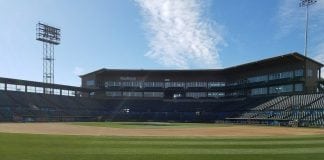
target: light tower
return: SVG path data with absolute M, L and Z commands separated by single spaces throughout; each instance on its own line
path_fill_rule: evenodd
M 316 0 L 300 0 L 300 2 L 299 6 L 302 7 L 306 7 L 306 16 L 305 31 L 305 46 L 304 53 L 307 58 L 308 39 L 308 29 L 309 13 L 309 6 L 310 6 L 316 3 L 318 1 Z
M 38 23 L 36 27 L 36 40 L 43 42 L 43 82 L 53 84 L 54 82 L 54 45 L 59 45 L 60 43 L 60 38 L 61 34 L 60 33 L 60 29 L 41 23 Z

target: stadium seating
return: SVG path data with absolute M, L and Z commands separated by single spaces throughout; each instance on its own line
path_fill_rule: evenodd
M 171 100 L 157 99 L 99 99 L 88 97 L 78 97 L 51 95 L 34 93 L 30 93 L 7 91 L 0 91 L 0 121 L 98 121 L 108 120 L 129 121 L 172 121 L 195 122 L 212 122 L 220 120 L 231 120 L 254 123 L 265 122 L 269 124 L 278 123 L 286 124 L 290 121 L 298 121 L 299 125 L 304 126 L 324 126 L 324 93 L 289 95 L 281 95 L 257 97 L 231 98 L 207 99 L 175 99 Z
M 282 121 L 298 121 L 301 126 L 324 126 L 323 122 L 324 114 L 324 93 L 317 93 L 315 94 L 303 94 L 283 96 L 278 96 L 271 99 L 253 108 L 242 113 L 238 118 L 245 120 L 254 120 L 275 121 L 277 120 Z

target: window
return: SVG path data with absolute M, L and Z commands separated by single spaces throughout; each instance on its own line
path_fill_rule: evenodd
M 205 92 L 187 92 L 186 95 L 186 97 L 198 98 L 203 97 L 207 97 L 207 93 Z
M 53 88 L 45 88 L 45 94 L 53 94 Z
M 64 96 L 68 96 L 69 95 L 69 91 L 67 90 L 62 90 L 62 95 Z
M 75 91 L 70 90 L 68 96 L 75 96 Z
M 225 82 L 208 82 L 208 88 L 215 87 L 224 87 L 225 86 Z
M 36 87 L 32 86 L 27 86 L 27 92 L 34 93 L 36 92 Z
M 122 86 L 125 87 L 137 87 L 142 88 L 142 82 L 138 81 L 125 81 L 127 82 L 122 82 Z
M 89 80 L 87 81 L 86 82 L 86 86 L 90 87 L 91 86 L 95 86 L 95 80 Z
M 248 78 L 248 83 L 262 82 L 267 81 L 268 81 L 268 75 L 263 75 L 261 76 L 257 76 Z
M 12 84 L 7 84 L 7 90 L 10 91 L 16 91 L 16 85 Z
M 143 96 L 142 92 L 123 92 L 123 96 L 128 97 L 142 97 Z
M 303 75 L 303 70 L 301 69 L 297 69 L 299 70 L 295 70 L 295 77 L 302 77 Z
M 144 97 L 160 97 L 160 98 L 164 96 L 163 92 L 144 92 Z
M 269 75 L 269 80 L 286 79 L 284 78 L 293 78 L 293 72 L 291 71 L 287 71 L 289 72 L 274 73 Z
M 214 98 L 220 97 L 224 97 L 225 95 L 225 93 L 223 92 L 208 92 L 208 95 L 206 96 L 211 97 L 216 97 Z
M 53 92 L 54 95 L 60 95 L 60 89 L 54 89 Z
M 185 82 L 165 82 L 165 88 L 174 87 L 180 87 L 184 88 L 185 86 Z
M 106 94 L 106 96 L 111 97 L 121 97 L 122 96 L 122 92 L 118 91 L 107 91 Z
M 291 83 L 290 85 L 286 85 L 276 86 L 269 87 L 269 92 L 270 94 L 281 93 L 292 92 L 293 90 L 293 86 Z
M 121 82 L 117 81 L 107 81 L 106 80 L 105 85 L 106 88 L 111 87 L 119 87 L 123 84 Z
M 207 83 L 205 82 L 187 82 L 186 85 L 187 88 L 190 87 L 188 88 L 193 87 L 206 87 L 207 85 Z
M 313 70 L 309 69 L 307 71 L 307 75 L 308 77 L 312 77 L 313 75 Z
M 260 95 L 267 94 L 267 88 L 266 87 L 264 88 L 255 88 L 251 89 L 251 95 Z
M 296 92 L 300 92 L 303 91 L 303 84 L 295 84 L 295 90 Z
M 164 86 L 164 82 L 143 82 L 143 86 L 147 88 L 163 88 Z
M 0 83 L 0 90 L 5 90 L 5 84 L 4 83 Z
M 36 93 L 43 93 L 44 91 L 45 90 L 41 87 L 36 87 Z
M 23 85 L 17 85 L 16 87 L 16 91 L 23 92 L 25 92 L 25 86 Z

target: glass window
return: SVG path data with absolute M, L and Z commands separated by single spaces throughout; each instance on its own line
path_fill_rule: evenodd
M 225 86 L 225 82 L 208 82 L 208 88 L 215 87 L 224 87 Z
M 266 87 L 264 88 L 255 88 L 251 89 L 251 95 L 260 95 L 267 94 L 267 88 Z
M 0 90 L 5 90 L 5 84 L 4 83 L 0 83 Z
M 223 92 L 208 92 L 208 97 L 224 97 L 225 95 L 225 93 Z
M 206 87 L 207 85 L 207 83 L 205 82 L 187 82 L 186 85 L 187 89 L 189 87 Z
M 111 97 L 121 97 L 122 96 L 122 92 L 118 91 L 107 91 L 106 94 L 106 96 Z
M 252 83 L 259 82 L 268 81 L 268 75 L 264 75 L 260 76 L 257 76 L 248 78 L 248 83 Z
M 95 84 L 95 80 L 90 80 L 86 81 L 86 86 L 91 87 L 89 86 L 94 86 Z
M 75 96 L 75 91 L 70 90 L 68 95 L 71 96 Z
M 60 95 L 60 89 L 54 89 L 53 92 L 54 90 L 53 94 L 56 95 Z
M 62 95 L 64 96 L 68 96 L 69 95 L 69 91 L 67 90 L 62 90 Z
M 309 69 L 307 71 L 307 75 L 308 77 L 312 77 L 313 75 L 313 70 Z
M 303 84 L 295 84 L 295 90 L 296 92 L 300 92 L 303 91 Z
M 143 86 L 147 88 L 156 88 L 154 87 L 159 88 L 163 88 L 164 86 L 164 82 L 143 82 Z
M 123 96 L 126 97 L 142 97 L 143 96 L 142 92 L 123 92 Z
M 186 95 L 186 97 L 198 98 L 202 97 L 206 97 L 207 95 L 207 93 L 205 92 L 187 92 Z
M 287 71 L 289 72 L 274 73 L 269 75 L 269 80 L 275 80 L 279 79 L 292 78 L 293 76 L 293 72 L 291 71 Z
M 16 91 L 23 92 L 25 92 L 25 86 L 23 85 L 17 85 L 16 87 Z
M 124 81 L 126 82 L 122 82 L 122 86 L 125 87 L 140 87 L 141 89 L 142 85 L 142 82 L 138 81 Z
M 165 88 L 174 87 L 183 87 L 184 89 L 185 85 L 185 82 L 165 82 Z
M 159 98 L 163 97 L 164 97 L 164 96 L 163 92 L 144 92 L 144 97 L 161 97 Z
M 229 82 L 225 85 L 228 86 L 237 86 L 238 84 L 238 82 Z
M 290 85 L 286 85 L 276 86 L 269 87 L 269 93 L 272 94 L 277 93 L 281 93 L 292 92 L 293 90 L 293 86 L 291 83 Z
M 53 89 L 51 88 L 45 88 L 45 94 L 53 94 Z
M 36 92 L 36 87 L 32 86 L 27 86 L 27 92 L 34 93 Z
M 111 87 L 118 87 L 122 85 L 123 84 L 119 81 L 107 81 L 106 80 L 105 85 L 106 88 Z
M 12 84 L 7 84 L 7 90 L 10 91 L 16 91 L 16 85 Z
M 45 90 L 41 87 L 36 87 L 36 93 L 43 93 L 44 91 Z
M 303 75 L 303 69 L 297 69 L 299 70 L 295 70 L 295 77 L 302 77 Z

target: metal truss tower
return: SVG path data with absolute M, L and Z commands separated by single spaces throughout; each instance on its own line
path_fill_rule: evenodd
M 54 46 L 60 44 L 60 38 L 61 34 L 60 33 L 60 29 L 41 23 L 38 23 L 36 29 L 36 40 L 41 41 L 43 44 L 43 82 L 53 84 L 54 82 Z

